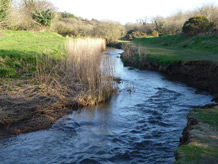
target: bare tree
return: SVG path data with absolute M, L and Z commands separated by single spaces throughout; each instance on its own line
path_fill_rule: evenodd
M 146 16 L 144 17 L 139 18 L 135 21 L 138 23 L 144 25 L 148 23 L 149 21 L 149 17 Z
M 213 21 L 217 23 L 218 25 L 218 6 L 216 6 L 212 4 L 207 4 L 209 5 L 205 5 L 199 8 L 198 10 L 200 15 L 203 16 L 207 17 L 208 19 Z

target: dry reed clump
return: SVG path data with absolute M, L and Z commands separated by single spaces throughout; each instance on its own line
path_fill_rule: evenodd
M 131 44 L 122 44 L 122 48 L 124 51 L 124 52 L 121 57 L 122 57 L 122 59 L 124 63 L 125 64 L 133 66 L 139 68 L 143 67 L 144 61 L 146 61 L 147 57 L 146 52 L 143 48 L 143 51 L 140 45 L 136 46 Z
M 66 48 L 67 52 L 66 51 L 67 57 L 67 70 L 68 72 L 72 71 L 73 76 L 81 82 L 86 84 L 87 88 L 86 89 L 86 93 L 79 96 L 78 100 L 83 104 L 87 102 L 92 105 L 98 102 L 104 101 L 110 97 L 113 90 L 113 67 L 112 63 L 109 58 L 101 56 L 101 52 L 106 49 L 106 43 L 104 39 L 97 39 L 87 38 L 85 39 L 68 39 Z
M 56 91 L 56 95 L 63 101 L 72 101 L 72 99 L 80 104 L 85 105 L 93 105 L 97 103 L 105 100 L 109 98 L 114 90 L 113 79 L 113 68 L 112 63 L 108 57 L 102 57 L 101 53 L 105 48 L 105 40 L 101 39 L 84 38 L 80 39 L 76 39 L 68 38 L 66 45 L 66 53 L 57 58 L 41 57 L 43 56 L 37 58 L 37 78 L 41 84 L 46 84 L 49 91 L 51 88 Z

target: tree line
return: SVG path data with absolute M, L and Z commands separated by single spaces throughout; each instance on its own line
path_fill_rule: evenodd
M 116 42 L 119 38 L 125 34 L 125 28 L 120 23 L 111 21 L 107 21 L 89 20 L 78 17 L 73 14 L 66 12 L 58 12 L 56 8 L 55 8 L 53 4 L 45 0 L 22 0 L 18 2 L 14 0 L 0 0 L 0 29 L 19 30 L 26 30 L 37 31 L 48 30 L 56 32 L 63 35 L 68 35 L 78 37 L 90 36 L 95 37 L 100 37 L 106 39 L 107 43 L 111 43 Z
M 185 12 L 179 11 L 176 13 L 172 15 L 167 17 L 157 16 L 152 18 L 146 17 L 144 17 L 137 19 L 137 23 L 130 23 L 125 25 L 127 32 L 126 38 L 131 40 L 132 39 L 137 37 L 141 37 L 149 35 L 150 36 L 154 36 L 169 35 L 185 33 L 189 35 L 196 35 L 201 34 L 205 35 L 212 34 L 218 34 L 217 30 L 218 26 L 218 6 L 212 4 L 202 5 L 201 7 L 191 11 L 187 11 Z
M 87 36 L 96 37 L 100 37 L 106 39 L 107 43 L 115 43 L 119 38 L 124 37 L 129 40 L 139 37 L 154 36 L 168 35 L 184 33 L 190 35 L 195 35 L 204 34 L 202 35 L 218 34 L 218 6 L 210 4 L 206 5 L 194 10 L 185 12 L 179 11 L 176 14 L 166 17 L 157 16 L 152 18 L 144 17 L 137 19 L 137 23 L 129 23 L 124 26 L 117 22 L 109 21 L 99 21 L 94 19 L 90 20 L 75 16 L 74 14 L 66 12 L 58 12 L 53 4 L 45 0 L 22 0 L 18 1 L 12 0 L 0 0 L 0 29 L 19 30 L 30 30 L 35 31 L 48 30 L 56 32 L 62 35 L 68 35 L 76 37 L 83 37 Z

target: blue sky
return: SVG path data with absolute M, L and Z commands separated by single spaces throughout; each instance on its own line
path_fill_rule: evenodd
M 65 11 L 70 12 L 74 14 L 83 18 L 103 20 L 110 20 L 117 21 L 123 24 L 130 22 L 135 22 L 137 18 L 145 17 L 146 16 L 150 17 L 159 15 L 160 16 L 167 16 L 171 15 L 179 10 L 185 11 L 197 8 L 205 4 L 211 3 L 218 5 L 218 0 L 49 0 L 61 11 Z

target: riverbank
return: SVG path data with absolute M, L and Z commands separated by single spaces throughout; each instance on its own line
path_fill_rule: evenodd
M 29 132 L 43 129 L 47 129 L 51 127 L 54 122 L 65 115 L 68 114 L 82 106 L 83 105 L 76 101 L 76 97 L 81 93 L 83 89 L 79 83 L 75 83 L 75 88 L 69 88 L 69 92 L 64 94 L 60 94 L 60 92 L 43 84 L 40 85 L 34 84 L 30 81 L 26 80 L 19 80 L 19 86 L 17 82 L 13 80 L 9 82 L 11 87 L 9 89 L 5 84 L 0 87 L 0 120 L 0 137 L 7 136 L 13 134 L 17 134 Z
M 217 46 L 215 46 L 217 37 L 216 36 L 203 39 L 203 37 L 189 38 L 184 39 L 184 36 L 169 36 L 167 37 L 137 39 L 123 46 L 124 52 L 121 57 L 125 65 L 135 67 L 141 69 L 147 69 L 161 72 L 165 74 L 171 79 L 181 81 L 191 86 L 199 89 L 203 91 L 207 91 L 211 93 L 215 96 L 215 101 L 218 91 L 217 83 L 218 77 L 218 63 Z M 218 159 L 218 151 L 217 147 L 218 135 L 216 132 L 217 124 L 217 106 L 208 106 L 207 108 L 195 109 L 191 110 L 189 115 L 187 117 L 188 123 L 183 133 L 183 137 L 181 139 L 181 145 L 176 152 L 177 163 L 215 163 Z M 203 42 L 206 45 L 211 46 L 210 48 L 203 46 Z M 196 127 L 201 130 L 196 131 Z M 215 131 L 213 126 L 213 125 L 215 125 Z M 193 40 L 197 40 L 200 42 L 195 41 Z M 208 134 L 205 136 L 201 135 Z M 210 144 L 215 143 L 217 144 Z
M 60 52 L 64 50 L 64 45 L 65 39 L 57 34 L 48 32 L 36 33 L 21 31 L 1 31 L 0 43 L 0 102 L 0 136 L 2 135 L 17 134 L 49 127 L 58 118 L 58 114 L 49 115 L 58 111 L 58 107 L 49 114 L 44 108 L 55 106 L 55 101 L 57 105 L 58 103 L 54 100 L 59 97 L 50 89 L 44 85 L 42 85 L 36 77 L 36 57 L 49 52 L 50 57 L 58 56 Z
M 175 153 L 177 161 L 174 163 L 179 164 L 189 164 L 198 163 L 202 164 L 206 163 L 215 164 L 217 163 L 218 155 L 218 118 L 218 106 L 213 105 L 209 105 L 199 109 L 192 109 L 187 117 L 188 122 L 186 128 L 184 129 L 182 138 L 180 140 L 180 146 L 176 151 Z
M 105 48 L 105 40 L 101 39 L 94 39 L 88 38 L 78 39 L 70 39 L 51 32 L 38 32 L 16 31 L 0 31 L 3 34 L 0 38 L 0 99 L 0 137 L 5 135 L 25 133 L 27 132 L 50 128 L 55 121 L 66 114 L 68 114 L 82 106 L 92 106 L 99 102 L 107 100 L 111 95 L 114 90 L 112 85 L 113 81 L 113 77 L 112 66 L 107 59 L 101 59 L 101 53 Z M 107 65 L 101 71 L 99 69 L 102 62 Z

